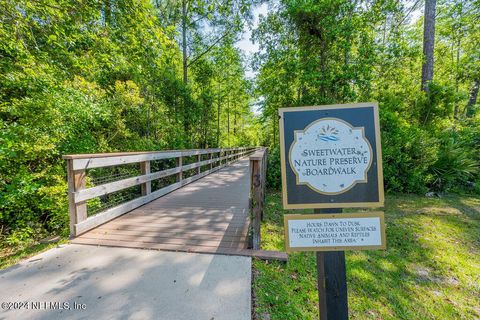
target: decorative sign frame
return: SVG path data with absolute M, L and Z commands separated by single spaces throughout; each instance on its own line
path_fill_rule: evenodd
M 304 107 L 283 108 L 279 109 L 283 207 L 287 209 L 324 208 L 379 207 L 383 206 L 384 202 L 383 176 L 378 107 L 376 102 L 365 103 Z
M 384 212 L 362 212 L 360 213 L 313 214 L 290 214 L 284 215 L 284 219 L 285 247 L 287 252 L 304 251 L 332 251 L 386 249 L 386 240 L 384 218 Z M 297 238 L 292 240 L 291 233 L 294 228 L 290 223 L 296 222 L 300 220 L 300 224 L 296 223 Z M 352 245 L 344 244 L 351 241 Z M 304 239 L 299 239 L 301 233 Z M 292 246 L 293 242 L 298 244 Z M 317 242 L 315 246 L 313 242 Z

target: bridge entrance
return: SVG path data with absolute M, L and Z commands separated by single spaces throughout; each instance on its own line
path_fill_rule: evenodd
M 266 162 L 266 150 L 262 148 L 235 148 L 152 152 L 84 155 L 70 155 L 64 156 L 68 163 L 70 220 L 72 243 L 81 244 L 207 253 L 254 256 L 266 259 L 286 260 L 286 253 L 260 251 L 260 224 L 264 193 Z M 128 201 L 102 208 L 101 203 L 108 203 L 111 194 L 127 197 Z M 126 174 L 126 166 L 134 171 Z M 98 175 L 112 179 L 99 179 Z M 138 176 L 135 170 L 136 165 L 138 170 Z

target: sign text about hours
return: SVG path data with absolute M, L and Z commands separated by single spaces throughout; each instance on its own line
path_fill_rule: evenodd
M 336 214 L 316 215 L 287 215 L 285 219 L 286 223 L 287 240 L 287 246 L 289 251 L 318 250 L 316 251 L 342 250 L 346 249 L 379 248 L 384 247 L 384 236 L 383 213 L 379 212 L 374 214 L 368 213 L 366 217 L 361 214 L 344 214 L 340 215 Z

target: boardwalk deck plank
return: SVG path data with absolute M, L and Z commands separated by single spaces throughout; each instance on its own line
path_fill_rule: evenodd
M 248 255 L 249 251 L 242 251 L 248 246 L 249 207 L 250 173 L 248 159 L 242 159 L 237 162 L 142 206 L 96 228 L 91 230 L 72 240 L 72 243 L 96 245 L 192 252 Z

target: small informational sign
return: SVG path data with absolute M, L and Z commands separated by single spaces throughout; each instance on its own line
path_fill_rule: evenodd
M 279 110 L 280 122 L 282 184 L 284 208 L 288 209 L 303 208 L 324 208 L 369 207 L 383 206 L 384 201 L 380 135 L 377 103 L 354 104 L 308 107 L 283 108 Z
M 385 249 L 386 243 L 385 237 L 384 216 L 383 212 L 370 212 L 366 213 L 360 213 L 320 214 L 284 215 L 285 231 L 286 252 L 299 251 L 332 251 L 355 250 Z

